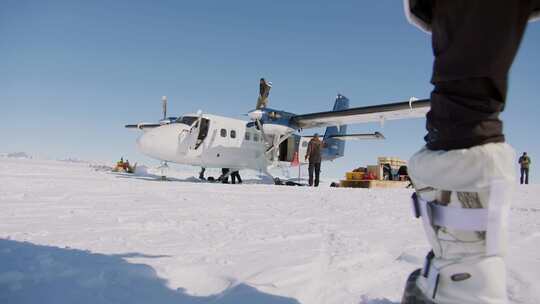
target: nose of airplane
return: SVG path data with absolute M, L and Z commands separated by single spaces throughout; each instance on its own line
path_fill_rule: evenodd
M 153 156 L 153 152 L 156 140 L 156 136 L 154 133 L 153 135 L 151 131 L 150 132 L 146 132 L 141 135 L 137 140 L 136 145 L 137 145 L 137 149 L 143 153 L 150 156 Z
M 151 157 L 162 160 L 171 161 L 177 158 L 178 139 L 178 135 L 180 131 L 176 125 L 166 125 L 148 131 L 142 134 L 137 140 L 137 148 L 143 153 Z

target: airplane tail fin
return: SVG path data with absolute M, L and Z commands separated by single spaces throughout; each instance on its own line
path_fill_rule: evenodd
M 327 127 L 324 136 L 324 142 L 327 144 L 323 151 L 323 158 L 327 160 L 335 159 L 344 156 L 345 145 L 345 141 L 332 137 L 339 135 L 345 135 L 347 130 L 347 125 L 337 126 Z M 345 110 L 349 108 L 349 99 L 341 94 L 338 94 L 334 104 L 333 111 Z

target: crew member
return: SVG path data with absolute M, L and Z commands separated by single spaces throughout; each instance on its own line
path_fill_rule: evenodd
M 431 104 L 426 123 L 427 133 L 425 137 L 426 145 L 410 159 L 408 170 L 416 191 L 413 199 L 417 216 L 421 217 L 426 234 L 432 249 L 427 256 L 423 268 L 412 273 L 407 282 L 402 304 L 498 304 L 507 303 L 506 270 L 504 257 L 506 248 L 506 218 L 510 196 L 508 192 L 515 179 L 513 167 L 514 151 L 505 141 L 499 114 L 504 108 L 508 83 L 508 73 L 517 51 L 529 17 L 540 17 L 540 0 L 509 1 L 493 0 L 404 0 L 408 20 L 431 34 L 432 43 L 435 59 L 433 66 Z
M 242 184 L 242 180 L 238 170 L 231 172 L 231 180 L 232 184 L 236 184 L 236 180 L 238 180 L 238 183 L 241 184 Z
M 319 134 L 315 133 L 312 139 L 309 141 L 305 158 L 307 160 L 309 160 L 309 165 L 308 169 L 309 175 L 309 186 L 313 186 L 318 187 L 319 183 L 320 170 L 321 166 L 321 151 L 323 147 L 323 142 L 319 138 Z M 315 173 L 315 178 L 313 176 Z
M 520 165 L 520 174 L 521 172 L 520 180 L 520 184 L 524 184 L 522 183 L 528 184 L 529 174 L 529 166 L 531 162 L 530 158 L 525 151 L 523 154 L 519 159 L 518 162 Z
M 227 183 L 229 183 L 228 179 L 230 170 L 229 168 L 222 168 L 222 175 L 217 179 L 219 180 L 223 183 L 229 184 Z
M 268 82 L 263 78 L 260 79 L 259 96 L 257 102 L 256 109 L 261 109 L 266 107 L 268 103 L 268 99 L 271 87 L 272 87 L 271 82 Z
M 201 167 L 201 171 L 199 173 L 199 179 L 204 180 L 205 180 L 205 177 L 204 177 L 206 169 L 205 167 Z

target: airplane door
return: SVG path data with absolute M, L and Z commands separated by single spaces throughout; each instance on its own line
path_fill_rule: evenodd
M 202 145 L 201 145 L 208 131 L 209 122 L 208 119 L 202 118 L 202 114 L 199 112 L 199 117 L 191 126 L 189 130 L 184 130 L 179 135 L 179 140 L 178 153 L 191 156 L 195 156 L 201 153 L 203 149 Z M 201 132 L 204 132 L 204 136 L 202 136 Z
M 196 149 L 202 149 L 202 145 L 208 134 L 210 122 L 209 119 L 204 118 L 200 118 L 200 122 L 198 127 L 199 129 L 197 133 L 197 139 L 194 147 L 191 148 Z
M 188 150 L 194 150 L 196 146 L 197 142 L 198 135 L 200 130 L 200 119 L 198 119 L 192 126 L 189 131 L 188 142 Z

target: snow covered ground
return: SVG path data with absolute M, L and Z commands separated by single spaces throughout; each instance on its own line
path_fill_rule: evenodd
M 384 304 L 399 303 L 405 280 L 409 273 L 420 266 L 428 248 L 419 221 L 412 218 L 409 205 L 410 189 L 381 190 L 291 187 L 254 184 L 233 185 L 196 183 L 191 179 L 176 179 L 164 183 L 147 177 L 126 176 L 95 170 L 84 163 L 0 157 L 0 303 L 233 303 L 237 304 L 270 303 L 286 304 L 301 303 L 341 303 Z M 540 185 L 517 188 L 511 215 L 509 266 L 509 290 L 513 303 L 540 303 Z

